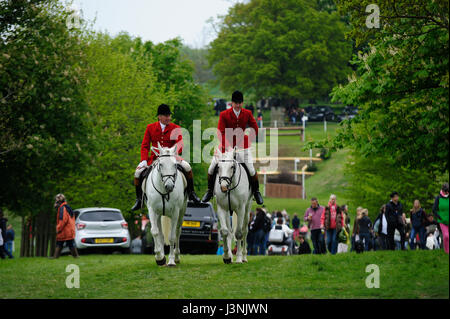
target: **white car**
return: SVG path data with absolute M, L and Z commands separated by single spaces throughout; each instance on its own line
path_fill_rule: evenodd
M 95 207 L 91 208 L 82 208 L 74 210 L 76 218 L 76 231 L 75 242 L 78 250 L 82 250 L 94 248 L 107 248 L 111 250 L 119 250 L 125 253 L 129 253 L 131 241 L 127 223 L 123 217 L 119 209 L 111 208 L 106 208 Z

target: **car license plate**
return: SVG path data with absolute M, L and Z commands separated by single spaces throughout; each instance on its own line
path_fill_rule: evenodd
M 182 227 L 200 227 L 200 221 L 183 221 Z
M 112 238 L 97 238 L 96 240 L 95 238 L 95 243 L 98 244 L 109 243 L 113 243 L 114 241 L 114 239 Z

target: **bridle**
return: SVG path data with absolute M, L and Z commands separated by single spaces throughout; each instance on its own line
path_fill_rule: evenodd
M 176 155 L 172 155 L 166 154 L 168 155 L 159 155 L 156 161 L 156 168 L 158 171 L 160 175 L 161 179 L 164 185 L 166 183 L 168 179 L 171 179 L 175 185 L 178 173 L 177 168 L 175 169 L 175 173 L 171 175 L 163 175 L 160 168 L 161 163 L 160 162 L 160 158 L 163 157 L 173 157 Z M 165 200 L 169 201 L 170 199 L 170 194 L 173 190 L 166 192 L 168 193 L 164 193 L 160 192 L 154 183 L 152 176 L 151 178 L 153 188 L 157 191 L 159 195 L 161 195 L 163 206 L 163 216 L 165 216 Z M 151 174 L 153 174 L 154 170 L 152 170 Z
M 230 194 L 232 190 L 236 189 L 239 184 L 241 179 L 242 171 L 241 167 L 239 166 L 239 176 L 238 181 L 234 187 L 230 188 L 232 184 L 236 171 L 236 167 L 239 165 L 236 160 L 235 159 L 231 160 L 219 160 L 219 162 L 232 162 L 234 163 L 232 167 L 233 171 L 231 177 L 223 176 L 219 176 L 219 186 L 223 180 L 227 183 L 227 196 L 230 216 L 232 216 L 231 201 Z
M 231 160 L 219 160 L 219 162 L 232 162 L 234 163 L 232 167 L 232 173 L 231 177 L 223 176 L 219 176 L 219 184 L 221 184 L 223 180 L 224 181 L 226 182 L 228 191 L 229 192 L 233 190 L 239 185 L 241 177 L 242 171 L 241 173 L 241 169 L 239 169 L 239 178 L 237 183 L 234 187 L 230 188 L 231 184 L 232 186 L 233 179 L 235 175 L 238 164 L 239 165 L 235 159 Z

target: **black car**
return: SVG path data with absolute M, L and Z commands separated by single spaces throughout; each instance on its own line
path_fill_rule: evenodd
M 330 106 L 317 106 L 312 108 L 311 109 L 307 115 L 308 117 L 308 121 L 316 122 L 319 121 L 324 121 L 326 118 L 326 121 L 334 121 L 336 118 L 335 114 L 333 110 Z
M 341 114 L 337 115 L 337 120 L 340 122 L 346 119 L 352 119 L 358 114 L 358 110 L 357 107 L 351 106 L 345 106 Z
M 218 233 L 218 220 L 215 212 L 211 204 L 212 203 L 202 203 L 196 204 L 192 202 L 188 202 L 186 212 L 184 218 L 180 239 L 180 247 L 181 253 L 203 253 L 216 254 L 218 247 L 219 238 Z
M 215 211 L 210 203 L 202 203 L 196 204 L 189 201 L 187 207 L 184 217 L 180 239 L 180 250 L 182 254 L 189 253 L 199 253 L 216 254 L 219 240 L 217 224 L 218 220 Z M 150 231 L 151 226 L 149 221 L 146 225 L 142 235 L 142 252 L 148 254 L 152 254 L 154 250 L 153 238 Z M 168 245 L 165 249 L 165 252 L 168 253 Z

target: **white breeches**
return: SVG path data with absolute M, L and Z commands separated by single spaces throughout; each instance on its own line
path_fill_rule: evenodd
M 178 164 L 180 164 L 185 171 L 186 172 L 190 172 L 192 169 L 190 165 L 187 161 L 183 160 L 179 161 L 178 160 Z M 135 173 L 135 178 L 139 178 L 141 173 L 145 170 L 146 167 L 137 167 Z

